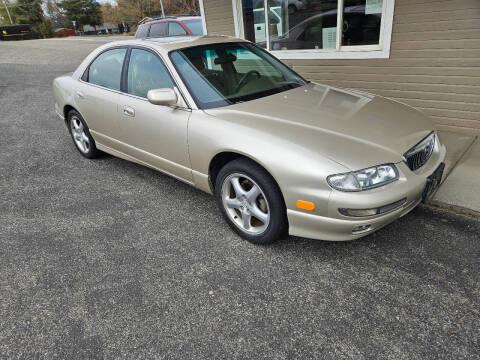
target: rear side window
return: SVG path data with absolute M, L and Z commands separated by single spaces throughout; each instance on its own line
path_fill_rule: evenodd
M 184 25 L 189 29 L 193 36 L 194 35 L 203 35 L 203 28 L 202 21 L 200 20 L 187 20 L 183 21 Z
M 145 24 L 144 25 L 140 25 L 138 29 L 137 30 L 135 37 L 138 38 L 143 38 L 148 36 L 148 33 L 149 25 Z
M 174 88 L 174 83 L 162 61 L 155 55 L 148 51 L 139 49 L 132 49 L 130 57 L 128 69 L 127 92 L 130 94 L 145 98 L 146 98 L 149 90 L 163 88 Z
M 158 22 L 151 24 L 151 25 L 149 37 L 166 37 L 167 35 L 167 23 L 165 22 Z
M 90 64 L 88 76 L 88 82 L 94 84 L 115 90 L 120 90 L 121 76 L 123 64 L 126 52 L 125 47 L 120 49 L 114 49 L 106 51 L 100 55 Z
M 169 22 L 168 25 L 168 35 L 171 36 L 176 36 L 187 35 L 186 31 L 184 29 L 181 25 L 176 22 Z

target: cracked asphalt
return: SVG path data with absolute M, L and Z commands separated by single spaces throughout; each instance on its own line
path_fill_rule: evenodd
M 253 246 L 234 235 L 222 219 L 212 197 L 153 170 L 106 155 L 94 162 L 83 158 L 76 151 L 65 126 L 55 115 L 51 84 L 54 77 L 73 70 L 101 41 L 64 40 L 0 42 L 0 358 L 13 359 L 147 359 L 162 358 L 193 359 L 340 359 L 478 359 L 480 351 L 479 221 L 423 206 L 375 234 L 353 242 L 339 244 L 291 237 L 268 247 Z

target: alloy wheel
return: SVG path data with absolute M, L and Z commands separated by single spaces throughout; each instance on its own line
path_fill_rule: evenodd
M 232 222 L 241 230 L 251 235 L 259 235 L 267 230 L 270 220 L 270 212 L 269 205 L 264 193 L 258 184 L 252 179 L 244 174 L 234 173 L 226 177 L 223 182 L 221 195 L 224 208 Z
M 85 154 L 89 152 L 90 148 L 90 141 L 85 131 L 85 128 L 81 120 L 75 115 L 72 115 L 70 122 L 71 126 L 72 136 L 77 147 L 81 152 Z

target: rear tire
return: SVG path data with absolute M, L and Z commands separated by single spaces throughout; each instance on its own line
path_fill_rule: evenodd
M 272 176 L 257 164 L 247 159 L 241 158 L 227 163 L 220 171 L 215 182 L 215 192 L 217 203 L 226 221 L 233 230 L 244 239 L 254 244 L 264 245 L 272 243 L 287 234 L 288 222 L 285 203 L 280 189 Z
M 67 118 L 68 128 L 75 146 L 80 153 L 85 157 L 91 159 L 96 158 L 100 155 L 100 151 L 96 147 L 95 142 L 89 131 L 89 129 L 82 116 L 75 110 L 72 110 L 68 113 Z

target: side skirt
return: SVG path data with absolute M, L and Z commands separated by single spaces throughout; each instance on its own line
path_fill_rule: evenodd
M 157 171 L 161 172 L 174 178 L 190 185 L 196 187 L 194 183 L 190 181 L 183 178 L 179 177 L 164 170 L 144 162 L 138 159 L 124 153 L 102 144 L 96 141 L 96 145 L 98 149 L 119 158 L 139 164 L 153 169 Z

